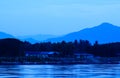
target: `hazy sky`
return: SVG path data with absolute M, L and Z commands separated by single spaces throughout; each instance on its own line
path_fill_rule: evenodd
M 15 35 L 21 35 L 46 34 L 61 35 L 69 33 L 69 32 L 78 31 L 84 28 L 98 25 L 103 22 L 109 22 L 113 24 L 118 25 L 120 26 L 120 0 L 0 0 L 0 31 L 6 32 Z

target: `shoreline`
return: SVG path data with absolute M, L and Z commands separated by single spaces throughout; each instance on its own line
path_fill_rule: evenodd
M 78 62 L 74 63 L 41 63 L 35 62 L 31 62 L 27 63 L 29 62 L 25 63 L 21 63 L 11 62 L 3 62 L 5 63 L 0 63 L 0 65 L 72 65 L 76 64 L 74 65 L 79 64 L 83 65 L 86 64 L 120 64 L 119 62 L 118 62 L 114 63 L 116 62 L 112 63 L 76 63 Z

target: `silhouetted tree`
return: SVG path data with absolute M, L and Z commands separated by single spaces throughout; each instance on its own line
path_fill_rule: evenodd
M 23 46 L 23 42 L 20 41 L 16 39 L 8 38 L 6 39 L 1 39 L 0 42 L 0 56 L 13 57 L 19 56 L 23 56 L 24 55 L 24 51 L 23 48 L 24 50 Z
M 65 57 L 74 55 L 75 52 L 80 53 L 82 52 L 83 54 L 83 52 L 88 53 L 90 53 L 96 56 L 107 57 L 116 57 L 117 55 L 117 58 L 120 54 L 120 42 L 113 43 L 103 44 L 99 44 L 97 40 L 94 44 L 95 45 L 91 45 L 89 41 L 87 40 L 76 40 L 73 42 L 68 42 L 64 41 L 55 43 L 47 42 L 38 43 L 32 44 L 28 42 L 27 41 L 23 42 L 17 39 L 9 38 L 5 39 L 1 39 L 0 42 L 0 56 L 3 57 L 14 57 L 23 56 L 27 50 L 28 51 L 38 52 L 45 51 L 53 51 L 57 52 L 55 51 L 59 52 L 61 57 Z

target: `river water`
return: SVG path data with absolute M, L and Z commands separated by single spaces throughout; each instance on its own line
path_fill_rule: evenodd
M 81 64 L 83 65 L 77 64 L 79 65 L 0 65 L 0 78 L 120 78 L 120 65 L 118 64 L 89 64 L 87 65 L 83 64 L 85 65 Z

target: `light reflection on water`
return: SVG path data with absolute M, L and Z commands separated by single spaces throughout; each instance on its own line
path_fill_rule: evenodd
M 120 76 L 120 65 L 114 64 L 90 64 L 86 65 L 1 65 L 0 68 L 0 78 L 119 78 Z

